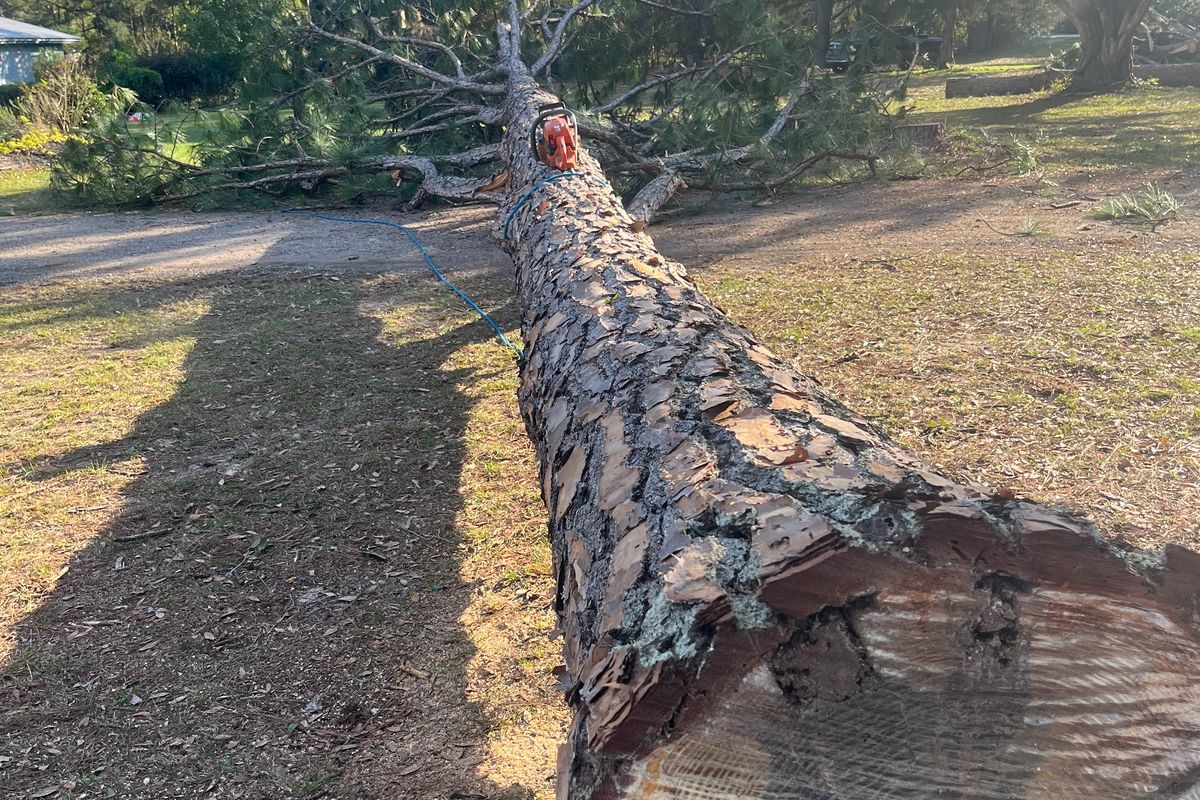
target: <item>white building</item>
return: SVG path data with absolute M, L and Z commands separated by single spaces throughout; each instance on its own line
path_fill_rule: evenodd
M 56 50 L 61 51 L 64 45 L 79 42 L 79 37 L 0 16 L 0 85 L 29 82 L 34 79 L 33 67 L 39 53 L 44 50 Z

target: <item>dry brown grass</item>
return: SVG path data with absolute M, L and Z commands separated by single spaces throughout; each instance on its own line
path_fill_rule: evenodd
M 513 358 L 470 311 L 424 274 L 322 276 L 240 272 L 181 281 L 120 279 L 0 289 L 0 439 L 5 469 L 0 478 L 0 629 L 10 650 L 0 658 L 0 794 L 19 796 L 55 788 L 59 797 L 225 797 L 550 798 L 555 753 L 568 717 L 552 673 L 561 661 L 551 606 L 553 588 L 533 453 L 516 410 Z M 1170 236 L 1094 246 L 1075 254 L 1054 251 L 1055 240 L 1009 238 L 977 258 L 903 254 L 861 262 L 842 254 L 782 265 L 746 238 L 723 244 L 738 257 L 694 272 L 714 299 L 849 405 L 944 469 L 1088 511 L 1106 531 L 1142 545 L 1200 542 L 1200 262 Z M 462 285 L 507 328 L 516 326 L 507 279 L 483 273 Z
M 550 796 L 554 751 L 566 717 L 552 670 L 561 661 L 551 635 L 549 567 L 530 449 L 514 406 L 515 364 L 482 323 L 429 278 L 232 275 L 187 280 L 74 282 L 0 291 L 0 345 L 5 351 L 0 585 L 7 645 L 0 682 L 0 793 L 22 796 L 53 789 L 62 797 L 122 796 L 315 797 Z M 493 280 L 465 287 L 486 306 L 508 301 Z
M 929 255 L 862 261 L 851 258 L 831 259 L 753 272 L 718 266 L 701 274 L 701 282 L 715 300 L 847 404 L 944 470 L 997 486 L 1007 486 L 1043 502 L 1065 505 L 1093 516 L 1103 531 L 1141 546 L 1157 547 L 1167 541 L 1200 546 L 1200 310 L 1200 261 L 1193 252 L 1129 254 L 1114 246 L 1078 254 L 1021 248 L 1002 260 Z

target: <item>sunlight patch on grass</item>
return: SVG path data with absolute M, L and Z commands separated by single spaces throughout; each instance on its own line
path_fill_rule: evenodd
M 911 89 L 907 101 L 914 106 L 914 120 L 944 119 L 950 134 L 971 136 L 984 129 L 994 137 L 1016 135 L 1027 138 L 1035 134 L 1039 137 L 1039 160 L 1055 170 L 1177 166 L 1200 163 L 1200 128 L 1194 121 L 1200 117 L 1200 88 L 1167 88 L 1147 87 L 1093 96 L 1041 93 L 1031 95 L 944 99 L 944 81 Z
M 209 307 L 204 299 L 155 303 L 163 298 L 151 292 L 128 295 L 83 291 L 75 284 L 0 291 L 0 347 L 6 355 L 0 362 L 0 459 L 5 468 L 0 475 L 0 577 L 0 662 L 7 658 L 13 646 L 12 625 L 49 593 L 73 557 L 123 510 L 122 490 L 145 468 L 137 456 L 114 461 L 91 449 L 128 437 L 137 419 L 147 410 L 170 400 L 183 378 L 183 364 L 196 341 L 186 331 Z
M 46 168 L 30 168 L 0 170 L 0 216 L 9 216 L 43 212 L 53 209 L 49 188 L 50 170 Z
M 461 441 L 460 509 L 454 522 L 460 537 L 460 579 L 478 587 L 460 619 L 475 652 L 467 668 L 467 699 L 480 705 L 489 721 L 488 758 L 478 766 L 482 775 L 500 785 L 520 784 L 533 789 L 535 797 L 550 800 L 554 793 L 544 778 L 555 770 L 556 746 L 564 737 L 570 714 L 554 685 L 553 669 L 562 663 L 560 645 L 549 637 L 556 624 L 552 604 L 554 592 L 544 506 L 539 495 L 536 455 L 516 406 L 518 377 L 512 352 L 492 337 L 458 348 L 442 366 L 442 372 L 456 393 L 470 400 L 467 422 Z M 381 341 L 413 341 L 484 322 L 435 282 L 418 279 L 386 305 L 363 308 L 382 322 Z M 473 298 L 487 297 L 487 291 L 466 289 Z M 505 330 L 511 340 L 520 342 L 516 330 Z

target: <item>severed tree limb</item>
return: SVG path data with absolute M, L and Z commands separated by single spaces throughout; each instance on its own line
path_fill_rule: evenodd
M 1105 542 L 1085 520 L 984 487 L 954 481 L 894 443 L 724 316 L 634 223 L 589 153 L 581 152 L 576 175 L 542 183 L 554 174 L 530 153 L 527 138 L 539 106 L 554 99 L 538 87 L 510 48 L 501 48 L 508 74 L 503 150 L 511 178 L 495 226 L 516 267 L 525 349 L 517 396 L 538 454 L 558 586 L 557 600 L 574 720 L 559 759 L 558 800 L 853 798 L 857 800 L 944 797 L 978 800 L 1180 800 L 1195 795 L 1200 778 L 1200 557 L 1178 547 L 1152 554 Z
M 502 185 L 497 184 L 497 176 L 478 178 L 464 178 L 440 174 L 433 160 L 418 156 L 383 156 L 365 160 L 353 166 L 345 165 L 333 166 L 322 160 L 297 160 L 268 163 L 246 167 L 212 168 L 191 173 L 185 179 L 208 175 L 243 172 L 256 172 L 277 169 L 287 171 L 248 181 L 232 181 L 200 187 L 188 192 L 162 196 L 154 201 L 163 204 L 182 201 L 215 191 L 226 190 L 262 190 L 275 184 L 322 180 L 348 174 L 356 168 L 372 172 L 399 172 L 420 178 L 419 194 L 422 198 L 432 196 L 455 200 L 498 203 L 503 199 Z M 495 148 L 478 148 L 473 151 L 444 159 L 447 163 L 460 162 L 454 166 L 474 166 L 496 160 Z M 304 164 L 318 168 L 296 171 L 295 167 Z
M 662 206 L 677 192 L 688 188 L 688 185 L 678 171 L 673 169 L 666 169 L 654 178 L 636 194 L 628 206 L 628 212 L 631 218 L 646 224 L 652 220 Z

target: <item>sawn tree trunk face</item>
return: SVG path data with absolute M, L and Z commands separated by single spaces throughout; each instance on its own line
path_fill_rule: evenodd
M 884 437 L 724 316 L 695 287 L 682 266 L 661 255 L 607 187 L 585 178 L 567 177 L 538 188 L 510 221 L 507 245 L 515 263 L 526 345 L 519 392 L 521 411 L 537 447 L 559 587 L 558 605 L 574 723 L 560 754 L 559 798 L 971 798 L 975 800 L 1184 798 L 1200 779 L 1200 657 L 1198 557 L 1178 548 L 1159 555 L 1108 546 L 1086 523 L 1057 511 L 949 480 Z M 538 104 L 554 99 L 518 77 L 507 100 L 505 150 L 511 175 L 498 229 L 521 196 L 553 172 L 532 158 L 526 137 Z M 598 164 L 584 153 L 579 170 L 602 180 Z

